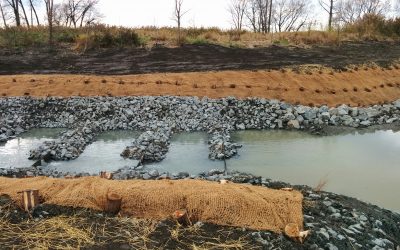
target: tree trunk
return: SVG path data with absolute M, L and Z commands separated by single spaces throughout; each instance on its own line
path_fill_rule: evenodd
M 330 5 L 329 16 L 329 20 L 328 27 L 329 31 L 332 31 L 332 27 L 333 11 L 333 1 L 335 0 L 330 0 Z
M 268 23 L 268 33 L 272 32 L 271 31 L 272 14 L 272 12 L 273 0 L 270 0 L 269 3 L 269 8 Z
M 22 2 L 22 0 L 16 0 L 19 1 L 20 4 L 23 11 L 24 17 L 26 23 L 28 28 L 30 28 L 30 25 L 28 17 L 25 10 L 24 6 Z
M 37 12 L 32 2 L 32 0 L 30 0 L 31 7 L 34 13 L 38 27 L 40 24 L 40 23 Z M 33 26 L 33 21 L 31 23 Z
M 19 0 L 12 0 L 11 4 L 10 2 L 9 2 L 13 10 L 15 18 L 16 24 L 17 27 L 21 26 L 20 16 L 19 11 Z
M 7 21 L 6 21 L 3 8 L 1 4 L 3 2 L 0 2 L 0 13 L 2 16 L 3 23 L 5 28 L 8 28 Z

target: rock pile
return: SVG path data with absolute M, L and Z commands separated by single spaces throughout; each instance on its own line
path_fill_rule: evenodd
M 138 160 L 143 163 L 158 162 L 163 160 L 168 152 L 170 143 L 169 138 L 171 134 L 171 130 L 170 132 L 165 130 L 161 132 L 157 131 L 147 131 L 143 133 L 133 142 L 131 146 L 127 147 L 121 154 L 124 158 L 128 158 Z

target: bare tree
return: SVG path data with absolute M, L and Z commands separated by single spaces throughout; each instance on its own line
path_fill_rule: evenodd
M 16 26 L 21 26 L 20 13 L 20 1 L 18 0 L 6 0 L 8 4 L 12 10 L 12 13 L 13 11 Z
M 307 22 L 309 17 L 308 15 L 310 11 L 310 1 L 306 0 L 277 0 L 275 6 L 274 21 L 277 32 L 282 32 L 299 31 Z
M 246 15 L 250 23 L 250 25 L 254 32 L 260 32 L 267 33 L 271 31 L 272 11 L 273 5 L 273 1 L 271 0 L 249 0 L 248 3 L 248 7 L 246 11 Z
M 3 1 L 4 0 L 0 0 L 0 14 L 2 18 L 4 28 L 8 28 L 8 22 L 7 24 L 8 18 L 8 13 L 6 9 L 6 7 Z
M 175 4 L 173 16 L 173 20 L 176 22 L 178 31 L 178 42 L 180 45 L 182 39 L 181 34 L 181 23 L 183 16 L 189 11 L 183 9 L 183 0 L 175 0 Z
M 101 18 L 101 16 L 97 9 L 97 6 L 100 0 L 66 0 L 60 5 L 56 5 L 55 7 L 57 11 L 55 18 L 56 22 L 62 24 L 62 23 L 66 26 L 81 27 L 95 22 Z
M 34 22 L 33 20 L 34 16 L 36 20 L 36 23 L 39 27 L 40 23 L 36 9 L 36 6 L 40 3 L 35 0 L 29 0 L 30 12 L 31 22 L 32 26 Z
M 53 33 L 54 9 L 54 0 L 44 0 L 46 8 L 46 12 L 48 25 L 49 33 L 49 44 L 52 45 L 53 43 Z
M 30 25 L 27 13 L 26 12 L 24 5 L 22 1 L 23 0 L 19 0 L 19 4 L 22 10 L 23 16 L 23 17 L 28 28 L 30 27 Z
M 335 2 L 338 0 L 319 0 L 319 3 L 322 8 L 327 12 L 329 16 L 328 19 L 328 30 L 331 31 L 332 29 L 334 16 L 334 12 Z
M 247 8 L 247 1 L 245 0 L 231 0 L 230 6 L 229 7 L 229 11 L 231 15 L 232 22 L 239 38 L 240 38 L 240 34 L 243 28 L 244 19 Z
M 390 0 L 341 0 L 338 4 L 337 9 L 338 7 L 338 13 L 340 21 L 346 24 L 352 23 L 361 18 L 365 15 L 368 14 L 380 15 L 384 15 L 390 10 L 391 6 Z

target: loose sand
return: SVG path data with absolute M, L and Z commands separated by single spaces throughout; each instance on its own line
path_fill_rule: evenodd
M 166 73 L 114 76 L 80 75 L 12 75 L 0 76 L 0 96 L 32 96 L 36 97 L 57 96 L 67 97 L 72 96 L 136 96 L 151 95 L 156 96 L 163 95 L 192 96 L 218 98 L 233 96 L 238 98 L 259 97 L 282 100 L 293 104 L 314 105 L 326 104 L 332 106 L 343 104 L 354 106 L 365 106 L 375 104 L 381 104 L 400 99 L 400 69 L 385 70 L 378 68 L 361 68 L 359 69 L 340 73 L 327 70 L 316 70 L 297 73 L 289 70 L 279 71 L 230 71 L 208 72 L 178 73 Z
M 46 203 L 67 206 L 88 208 L 98 210 L 103 210 L 106 195 L 110 193 L 119 194 L 122 198 L 122 204 L 121 213 L 140 218 L 164 219 L 170 216 L 177 210 L 186 209 L 195 220 L 203 221 L 221 225 L 226 225 L 251 228 L 257 230 L 268 230 L 276 232 L 282 232 L 287 224 L 294 223 L 303 228 L 302 202 L 303 196 L 299 191 L 287 191 L 275 190 L 262 187 L 236 184 L 231 183 L 223 185 L 218 183 L 198 180 L 184 180 L 172 181 L 168 180 L 154 181 L 133 180 L 129 181 L 111 181 L 94 177 L 83 178 L 70 180 L 41 177 L 25 179 L 13 179 L 0 177 L 0 195 L 8 195 L 16 202 L 21 203 L 22 195 L 17 192 L 29 189 L 38 189 L 42 198 Z

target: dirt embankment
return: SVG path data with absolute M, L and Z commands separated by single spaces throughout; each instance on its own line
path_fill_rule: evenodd
M 14 75 L 0 76 L 0 95 L 4 97 L 9 96 L 32 96 L 36 97 L 53 96 L 67 97 L 72 96 L 134 96 L 153 95 L 196 96 L 201 97 L 220 98 L 230 96 L 234 96 L 238 98 L 255 97 L 283 100 L 290 103 L 299 103 L 305 105 L 320 105 L 325 104 L 332 106 L 347 104 L 353 106 L 361 106 L 391 102 L 400 98 L 400 69 L 391 70 L 378 68 L 359 68 L 359 69 L 340 73 L 329 70 L 314 70 L 297 73 L 292 71 L 271 71 L 267 70 L 259 71 L 235 71 L 145 74 L 116 76 L 82 75 Z
M 0 74 L 28 74 L 32 73 L 39 74 L 91 74 L 114 75 L 168 72 L 184 72 L 220 70 L 243 70 L 266 69 L 279 69 L 283 67 L 290 67 L 307 64 L 319 64 L 327 67 L 342 68 L 351 64 L 363 64 L 367 62 L 373 62 L 381 66 L 385 66 L 400 58 L 400 42 L 346 42 L 338 46 L 314 46 L 310 48 L 272 46 L 263 48 L 246 49 L 238 48 L 230 48 L 214 45 L 188 45 L 178 48 L 153 48 L 149 50 L 143 48 L 121 49 L 98 49 L 81 54 L 67 48 L 63 49 L 58 48 L 51 51 L 47 49 L 39 48 L 18 51 L 0 50 Z

